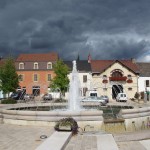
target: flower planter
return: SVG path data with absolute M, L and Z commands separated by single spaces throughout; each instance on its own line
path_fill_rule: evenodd
M 128 78 L 127 83 L 132 83 L 133 82 L 130 78 L 129 80 Z
M 103 80 L 102 83 L 108 83 L 108 80 Z

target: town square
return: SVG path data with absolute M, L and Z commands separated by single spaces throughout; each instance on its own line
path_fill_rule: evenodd
M 149 18 L 150 14 L 150 1 L 130 0 L 49 0 L 1 0 L 0 3 L 0 103 L 0 150 L 150 150 L 150 39 L 150 22 Z

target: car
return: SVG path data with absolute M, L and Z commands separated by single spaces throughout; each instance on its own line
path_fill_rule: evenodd
M 102 105 L 106 105 L 108 103 L 103 99 L 101 98 L 103 97 L 90 96 L 88 97 L 86 97 L 81 100 L 81 102 L 97 102 L 101 104 Z
M 52 95 L 50 94 L 46 94 L 43 96 L 43 100 L 52 100 Z
M 121 102 L 121 101 L 125 101 L 125 103 L 128 99 L 126 93 L 118 93 L 117 98 L 116 96 L 116 101 Z
M 10 97 L 11 98 L 16 100 L 20 100 L 24 99 L 24 93 L 20 92 L 22 91 L 19 91 L 12 93 Z
M 107 95 L 101 95 L 100 98 L 101 99 L 105 100 L 107 104 L 108 102 L 109 104 L 109 99 Z
M 29 94 L 25 94 L 24 96 L 24 100 L 27 100 L 34 99 L 34 95 Z

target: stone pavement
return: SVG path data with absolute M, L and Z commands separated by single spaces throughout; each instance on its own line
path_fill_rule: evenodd
M 49 136 L 55 131 L 49 127 L 45 127 L 27 126 L 23 126 L 4 124 L 0 124 L 0 150 L 34 150 L 45 140 L 40 138 L 41 135 L 45 135 Z M 150 129 L 148 130 L 138 131 L 130 133 L 115 134 L 113 135 L 116 142 L 118 146 L 119 150 L 150 150 Z M 94 133 L 90 133 L 88 134 L 79 134 L 75 136 L 72 137 L 65 149 L 66 150 L 98 150 L 97 147 L 97 135 L 95 134 L 101 134 L 103 133 L 99 133 L 93 134 Z M 130 101 L 129 103 L 137 107 L 145 107 L 150 106 L 150 102 L 144 104 L 132 102 Z M 5 107 L 5 105 L 3 106 L 1 103 L 0 108 Z M 117 103 L 119 104 L 126 104 L 124 103 Z M 116 103 L 117 102 L 114 102 L 112 103 Z
M 38 146 L 45 140 L 40 139 L 41 134 L 42 135 L 45 135 L 50 136 L 54 131 L 55 130 L 48 128 L 50 127 L 45 127 L 27 126 L 22 126 L 12 125 L 4 124 L 0 124 L 0 150 L 35 150 L 37 146 Z
M 41 135 L 46 135 L 49 137 L 54 131 L 54 130 L 47 127 L 26 126 L 22 126 L 5 124 L 0 124 L 0 150 L 34 150 L 45 140 L 40 138 Z M 130 133 L 115 134 L 113 135 L 116 142 L 118 146 L 119 150 L 150 150 L 150 130 L 145 130 L 141 131 L 138 131 Z M 73 136 L 67 145 L 65 149 L 66 150 L 98 150 L 97 147 L 97 135 L 106 134 L 108 133 L 98 132 L 91 132 L 87 133 L 79 134 L 75 136 Z M 109 145 L 109 140 L 108 143 Z

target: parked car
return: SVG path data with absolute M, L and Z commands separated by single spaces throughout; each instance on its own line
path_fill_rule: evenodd
M 11 98 L 16 100 L 20 100 L 24 99 L 24 93 L 20 92 L 22 91 L 19 91 L 12 93 L 10 97 Z
M 103 95 L 99 97 L 101 98 L 99 99 L 102 99 L 106 101 L 106 103 L 109 103 L 109 99 L 107 95 Z
M 102 99 L 102 97 L 90 96 L 85 98 L 84 98 L 80 101 L 83 102 L 97 102 L 101 104 L 102 105 L 106 105 L 107 104 L 106 100 Z
M 125 103 L 128 99 L 126 93 L 118 93 L 117 98 L 116 96 L 116 101 L 125 101 Z
M 52 100 L 52 95 L 50 94 L 46 94 L 43 96 L 43 100 Z
M 34 95 L 29 94 L 25 94 L 24 96 L 24 100 L 27 100 L 34 99 Z

